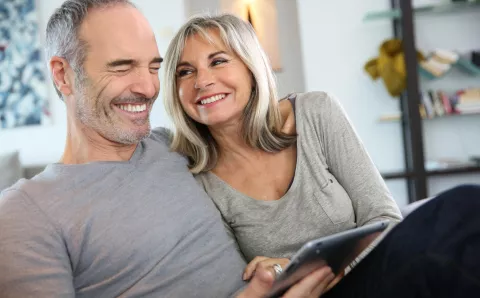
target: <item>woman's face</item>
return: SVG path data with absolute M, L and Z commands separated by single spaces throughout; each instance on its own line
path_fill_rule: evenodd
M 177 90 L 183 110 L 194 120 L 211 127 L 221 127 L 241 122 L 243 112 L 249 100 L 252 90 L 252 75 L 247 67 L 237 55 L 227 49 L 216 30 L 209 30 L 208 33 L 214 43 L 207 41 L 199 34 L 190 36 L 187 40 L 176 71 Z

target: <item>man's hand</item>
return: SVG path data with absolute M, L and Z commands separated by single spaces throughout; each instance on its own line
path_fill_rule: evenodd
M 284 270 L 290 261 L 289 259 L 285 258 L 271 258 L 260 256 L 256 256 L 246 267 L 243 276 L 243 280 L 250 280 L 253 276 L 258 268 L 262 268 L 270 271 L 274 273 L 273 267 L 275 264 L 279 264 Z
M 310 274 L 303 279 L 288 290 L 282 298 L 318 298 L 325 290 L 328 284 L 334 279 L 334 275 L 329 267 L 323 267 L 315 271 Z M 268 270 L 260 267 L 245 290 L 236 297 L 239 298 L 260 298 L 268 294 L 274 282 L 274 275 Z

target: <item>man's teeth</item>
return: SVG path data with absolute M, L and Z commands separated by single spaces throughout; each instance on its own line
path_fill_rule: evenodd
M 203 105 L 207 104 L 212 103 L 221 99 L 225 98 L 227 96 L 224 94 L 219 94 L 202 100 L 200 101 L 202 105 Z
M 137 105 L 125 104 L 123 105 L 118 105 L 120 109 L 125 110 L 123 111 L 134 112 L 142 112 L 146 110 L 147 106 L 147 104 Z

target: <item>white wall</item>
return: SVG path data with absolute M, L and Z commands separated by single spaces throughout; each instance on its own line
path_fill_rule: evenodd
M 282 97 L 294 92 L 304 92 L 305 90 L 304 62 L 302 50 L 302 45 L 300 33 L 300 22 L 303 22 L 298 16 L 297 6 L 296 1 L 288 0 L 277 0 L 278 25 L 280 53 L 282 62 L 282 70 L 276 73 L 279 95 Z
M 275 72 L 277 80 L 279 96 L 283 97 L 293 92 L 303 92 L 305 88 L 304 74 L 299 26 L 299 21 L 297 11 L 297 6 L 295 0 L 275 0 L 277 12 L 278 40 L 282 70 Z M 234 7 L 242 0 L 185 0 L 186 14 L 189 16 L 199 13 L 211 12 L 215 13 L 221 11 L 222 8 L 230 12 L 235 12 Z
M 306 90 L 326 90 L 338 95 L 371 156 L 381 172 L 404 169 L 404 164 L 401 129 L 400 122 L 378 123 L 377 119 L 380 115 L 397 112 L 399 108 L 397 99 L 390 98 L 381 82 L 372 82 L 363 70 L 364 63 L 370 58 L 377 55 L 380 43 L 385 39 L 393 38 L 391 21 L 362 22 L 362 18 L 367 11 L 389 9 L 389 0 L 339 0 L 335 1 L 297 0 L 300 23 L 306 86 Z M 470 116 L 465 118 L 449 119 L 438 119 L 425 122 L 425 139 L 427 160 L 442 157 L 459 158 L 471 154 L 480 155 L 480 140 L 478 136 L 480 117 Z M 427 51 L 437 47 L 449 49 L 469 50 L 480 47 L 477 29 L 480 25 L 480 18 L 478 12 L 449 16 L 418 18 L 416 34 L 419 47 Z M 429 179 L 430 196 L 459 183 L 479 181 L 480 177 L 463 175 Z M 478 78 L 474 79 L 463 76 L 450 76 L 446 79 L 427 85 L 422 83 L 422 87 L 439 88 L 460 88 L 470 86 L 479 86 Z M 387 183 L 398 203 L 403 206 L 407 201 L 406 186 L 403 180 L 388 180 Z M 431 1 L 416 1 L 417 5 L 444 1 L 433 0 Z
M 23 164 L 28 165 L 40 165 L 58 161 L 63 151 L 66 132 L 66 117 L 64 104 L 57 96 L 51 83 L 48 82 L 48 92 L 53 120 L 53 124 L 48 126 L 27 127 L 0 131 L 0 152 L 16 150 L 20 150 L 20 157 Z M 184 12 L 183 1 L 151 0 L 135 0 L 133 1 L 146 16 L 149 20 L 157 37 L 158 46 L 161 54 L 165 53 L 168 44 L 173 34 L 181 25 L 185 21 Z M 44 33 L 48 19 L 55 9 L 63 3 L 63 0 L 55 0 L 41 1 L 37 0 L 36 2 L 39 15 L 39 29 L 41 33 L 41 40 L 44 44 Z M 162 99 L 160 96 L 152 112 L 152 117 L 151 121 L 153 126 L 170 125 L 170 121 L 168 120 L 163 107 Z M 47 73 L 47 67 L 45 69 Z
M 223 0 L 185 0 L 185 14 L 188 18 L 189 17 L 196 14 L 209 13 L 213 13 L 220 12 L 221 2 Z

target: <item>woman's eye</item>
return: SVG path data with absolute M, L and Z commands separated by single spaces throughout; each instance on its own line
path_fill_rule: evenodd
M 213 61 L 212 60 L 212 65 L 215 66 L 222 64 L 227 62 L 227 60 L 223 59 L 217 59 Z
M 182 77 L 192 73 L 192 71 L 187 69 L 185 69 L 177 71 L 177 75 L 178 77 Z
M 182 70 L 178 70 L 177 73 L 177 77 L 183 77 L 189 74 L 190 72 L 189 70 L 185 69 L 180 69 Z

